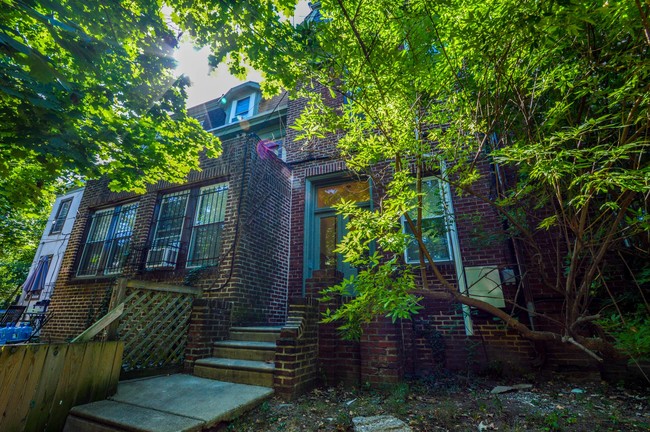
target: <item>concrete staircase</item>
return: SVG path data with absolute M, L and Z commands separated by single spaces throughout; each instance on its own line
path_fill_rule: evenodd
M 231 327 L 230 332 L 230 340 L 214 343 L 213 356 L 195 361 L 194 372 L 195 376 L 229 382 L 267 387 L 273 387 L 274 362 L 276 346 L 276 341 L 280 335 L 281 327 Z

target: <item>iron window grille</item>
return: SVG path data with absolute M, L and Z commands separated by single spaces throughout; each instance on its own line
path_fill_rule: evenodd
M 91 217 L 90 226 L 77 271 L 77 276 L 95 276 L 100 274 L 112 275 L 121 273 L 129 253 L 132 234 L 138 207 L 138 203 L 132 203 L 96 211 Z
M 215 265 L 220 254 L 222 242 L 225 215 L 228 193 L 228 182 L 188 190 L 166 194 L 161 197 L 157 219 L 151 244 L 148 252 L 145 266 L 148 270 L 159 269 L 174 269 L 184 264 L 188 268 Z
M 55 217 L 53 221 L 51 226 L 50 235 L 59 233 L 62 231 L 70 209 L 72 201 L 72 199 L 67 199 L 62 201 L 61 201 Z
M 189 190 L 172 193 L 163 195 L 160 201 L 160 206 L 152 243 L 147 255 L 147 260 L 146 267 L 150 269 L 157 268 L 175 268 L 181 244 L 181 241 L 186 212 L 190 194 Z

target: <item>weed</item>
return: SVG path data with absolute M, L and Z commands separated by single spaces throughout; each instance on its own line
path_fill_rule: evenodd
M 386 410 L 394 414 L 403 416 L 407 414 L 409 407 L 407 403 L 407 399 L 410 391 L 409 385 L 405 383 L 400 383 L 392 389 L 389 396 L 385 401 L 384 405 Z
M 457 406 L 453 402 L 448 400 L 445 400 L 440 403 L 435 411 L 435 415 L 437 419 L 443 427 L 447 428 L 451 428 L 456 426 L 457 422 L 456 422 L 458 415 L 458 410 Z
M 337 415 L 335 419 L 335 423 L 337 427 L 337 430 L 345 430 L 351 425 L 352 421 L 352 419 L 348 413 L 344 410 L 340 410 L 337 414 Z
M 544 428 L 544 430 L 551 431 L 559 431 L 561 426 L 560 425 L 561 415 L 555 411 L 550 412 L 545 418 L 545 422 L 546 428 Z

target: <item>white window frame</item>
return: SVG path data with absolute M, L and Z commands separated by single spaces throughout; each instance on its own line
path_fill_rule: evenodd
M 237 99 L 232 102 L 230 112 L 229 119 L 228 123 L 233 123 L 241 119 L 250 118 L 254 114 L 254 110 L 256 99 L 256 93 L 252 93 L 248 95 Z M 244 99 L 249 99 L 249 105 L 247 113 L 244 115 L 236 115 L 237 108 L 237 104 L 241 101 L 246 100 Z
M 453 244 L 452 232 L 453 228 L 451 218 L 449 202 L 450 202 L 445 185 L 436 177 L 430 176 L 428 177 L 422 178 L 422 182 L 433 180 L 438 183 L 438 190 L 440 194 L 440 200 L 442 207 L 441 212 L 429 217 L 423 217 L 423 221 L 430 219 L 437 219 L 442 218 L 445 226 L 445 234 L 448 258 L 442 259 L 434 259 L 434 262 L 438 262 L 445 263 L 454 261 Z M 408 246 L 404 251 L 404 259 L 407 264 L 419 264 L 420 262 L 419 258 L 415 259 L 409 259 Z M 403 233 L 407 234 L 407 224 L 406 217 L 402 216 L 401 220 Z M 428 262 L 425 256 L 424 262 Z

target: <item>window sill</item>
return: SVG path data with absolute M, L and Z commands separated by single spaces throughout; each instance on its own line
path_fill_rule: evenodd
M 103 283 L 113 281 L 123 276 L 120 274 L 114 274 L 112 275 L 106 275 L 84 276 L 77 276 L 75 275 L 70 278 L 69 281 L 70 284 L 82 284 Z

